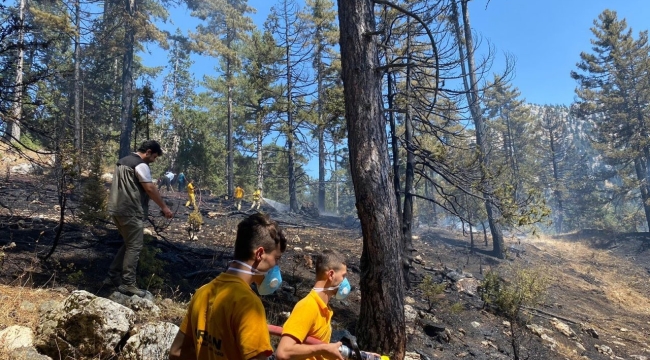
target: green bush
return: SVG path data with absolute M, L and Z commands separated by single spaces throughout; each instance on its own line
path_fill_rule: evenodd
M 511 280 L 507 282 L 501 279 L 496 271 L 491 271 L 487 273 L 481 287 L 480 295 L 486 305 L 495 307 L 497 311 L 512 320 L 516 320 L 520 312 L 523 307 L 534 307 L 542 301 L 548 287 L 548 278 L 544 276 L 541 270 L 514 267 L 509 270 Z

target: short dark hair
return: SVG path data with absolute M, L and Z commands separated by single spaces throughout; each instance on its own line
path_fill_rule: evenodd
M 260 247 L 264 248 L 265 252 L 270 252 L 277 248 L 279 243 L 281 252 L 286 250 L 287 241 L 281 229 L 276 221 L 271 220 L 269 216 L 261 213 L 257 213 L 247 217 L 238 224 L 237 233 L 235 243 L 235 247 L 234 260 L 243 261 L 251 260 L 256 249 Z
M 322 253 L 316 256 L 315 267 L 317 277 L 321 276 L 326 272 L 330 270 L 338 271 L 342 266 L 346 265 L 346 259 L 339 251 L 326 249 L 322 251 Z
M 146 153 L 150 149 L 152 153 L 157 153 L 159 157 L 160 156 L 164 155 L 163 154 L 162 148 L 158 142 L 154 140 L 148 140 L 143 142 L 137 150 L 137 151 L 141 153 Z

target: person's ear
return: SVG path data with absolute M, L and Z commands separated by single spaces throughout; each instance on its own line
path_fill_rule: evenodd
M 333 272 L 335 271 L 331 269 L 329 270 L 328 271 L 328 278 L 331 282 L 333 280 L 335 272 Z
M 264 248 L 263 247 L 259 247 L 255 252 L 255 261 L 257 262 L 261 261 L 262 257 L 262 256 L 265 252 Z

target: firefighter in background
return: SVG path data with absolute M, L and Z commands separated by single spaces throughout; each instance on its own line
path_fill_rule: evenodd
M 244 196 L 244 191 L 241 187 L 237 186 L 234 191 L 235 206 L 236 206 L 238 210 L 241 210 L 241 206 L 242 200 Z
M 261 189 L 259 186 L 255 192 L 254 192 L 252 196 L 253 198 L 253 202 L 250 209 L 256 208 L 255 209 L 258 211 L 261 205 L 261 197 L 262 199 L 261 193 Z
M 188 200 L 185 206 L 188 207 L 192 204 L 193 209 L 196 209 L 195 195 L 194 192 L 195 190 L 192 179 L 188 179 L 187 191 L 188 193 Z

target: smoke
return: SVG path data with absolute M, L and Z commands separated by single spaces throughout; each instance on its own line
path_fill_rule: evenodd
M 269 199 L 262 197 L 262 198 L 266 204 L 274 208 L 276 211 L 281 212 L 287 212 L 291 211 L 289 206 L 274 200 Z

